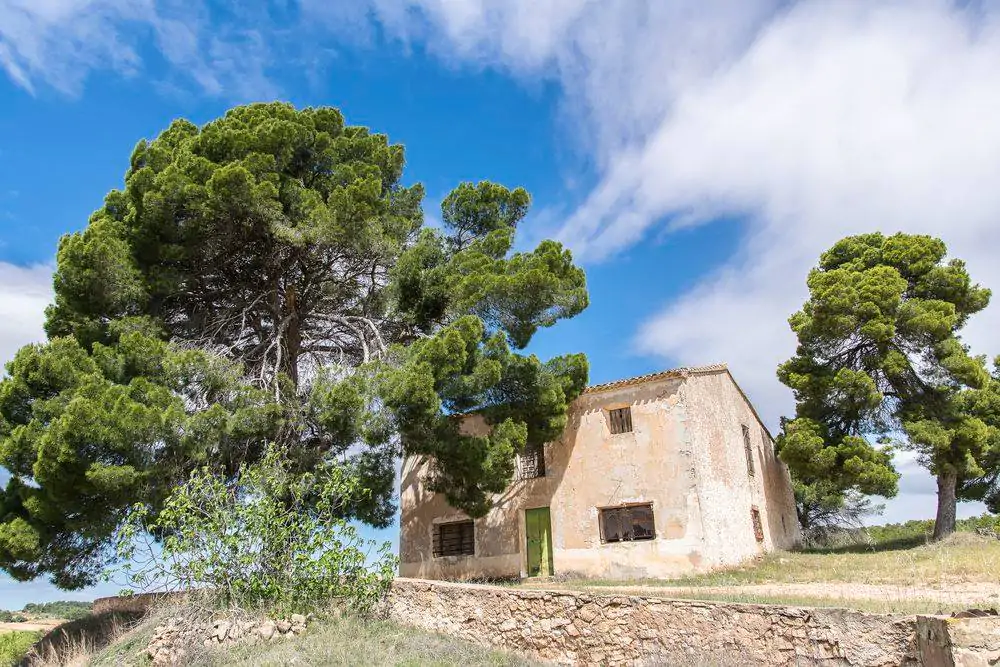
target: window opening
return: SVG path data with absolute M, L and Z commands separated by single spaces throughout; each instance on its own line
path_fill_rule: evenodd
M 651 503 L 645 503 L 612 508 L 604 508 L 599 511 L 601 536 L 602 542 L 616 542 L 654 539 L 655 535 L 653 511 Z
M 633 431 L 630 406 L 624 408 L 608 410 L 609 427 L 612 434 L 619 434 Z
M 751 507 L 751 516 L 755 537 L 758 542 L 762 542 L 764 539 L 764 533 L 760 513 L 757 507 Z
M 433 530 L 433 553 L 434 557 L 474 555 L 475 551 L 475 534 L 474 523 L 471 519 L 453 522 L 435 524 Z
M 520 460 L 519 471 L 521 479 L 526 479 L 544 477 L 546 473 L 543 445 L 529 445 L 520 456 Z
M 754 476 L 755 472 L 754 468 L 753 453 L 750 437 L 750 428 L 746 425 L 742 425 L 742 429 L 745 449 L 747 467 L 749 476 Z

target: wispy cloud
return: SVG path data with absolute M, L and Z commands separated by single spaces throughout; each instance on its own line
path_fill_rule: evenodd
M 267 13 L 238 8 L 231 16 L 217 16 L 225 6 L 214 11 L 201 0 L 182 2 L 175 0 L 0 0 L 0 66 L 14 82 L 33 94 L 42 86 L 49 86 L 67 95 L 79 95 L 90 73 L 108 70 L 129 77 L 144 70 L 143 53 L 160 55 L 171 67 L 166 76 L 196 87 L 202 93 L 237 100 L 273 97 L 279 90 L 266 74 L 270 61 L 271 42 L 260 31 L 272 29 Z
M 981 282 L 1000 289 L 1000 264 L 995 261 L 1000 219 L 1000 126 L 994 121 L 1000 106 L 1000 23 L 993 4 L 942 0 L 887 0 L 859 3 L 748 1 L 610 3 L 568 0 L 538 8 L 534 2 L 410 0 L 405 7 L 418 10 L 426 23 L 420 36 L 445 57 L 493 64 L 523 76 L 556 78 L 564 90 L 566 110 L 579 122 L 580 140 L 594 158 L 600 178 L 588 197 L 558 225 L 558 234 L 584 258 L 596 262 L 653 236 L 670 241 L 670 232 L 736 215 L 745 221 L 739 250 L 723 265 L 712 268 L 699 284 L 638 327 L 636 349 L 681 364 L 727 360 L 772 424 L 792 407 L 789 393 L 776 382 L 775 367 L 795 349 L 786 319 L 805 299 L 804 276 L 823 250 L 841 236 L 872 230 L 918 232 L 941 236 Z M 978 350 L 993 353 L 1000 309 L 995 307 L 972 322 L 967 338 Z M 926 497 L 905 493 L 889 510 L 890 514 L 927 513 Z M 393 13 L 372 0 L 377 12 L 391 27 Z M 919 510 L 903 507 L 910 500 L 922 503 Z

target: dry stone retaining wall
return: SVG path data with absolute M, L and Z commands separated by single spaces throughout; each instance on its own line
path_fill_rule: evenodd
M 837 665 L 894 666 L 919 665 L 915 617 L 895 617 L 832 609 L 810 609 L 765 605 L 716 603 L 637 597 L 591 595 L 561 591 L 542 591 L 415 580 L 397 580 L 389 596 L 389 615 L 397 622 L 525 653 L 541 659 L 563 664 L 630 665 Z

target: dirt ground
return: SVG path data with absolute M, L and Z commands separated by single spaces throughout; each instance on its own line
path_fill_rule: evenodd
M 64 619 L 39 619 L 18 623 L 0 623 L 0 633 L 19 631 L 47 631 L 66 622 Z
M 775 598 L 820 598 L 834 600 L 869 600 L 900 601 L 922 600 L 954 605 L 989 602 L 995 606 L 1000 606 L 1000 583 L 959 583 L 943 585 L 925 585 L 870 584 L 839 582 L 818 582 L 810 583 L 751 584 L 728 586 L 610 586 L 606 585 L 587 587 L 595 593 L 617 593 L 655 597 L 676 597 L 695 598 L 701 595 L 714 597 L 721 596 Z M 559 588 L 550 583 L 546 588 Z M 573 589 L 586 588 L 578 585 Z

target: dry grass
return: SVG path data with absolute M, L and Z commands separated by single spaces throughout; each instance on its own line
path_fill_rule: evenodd
M 914 546 L 902 542 L 871 547 L 851 546 L 822 551 L 776 552 L 743 566 L 706 574 L 669 580 L 572 580 L 555 583 L 544 582 L 525 584 L 534 588 L 566 588 L 571 590 L 749 603 L 845 607 L 879 613 L 948 613 L 972 607 L 995 607 L 1000 605 L 1000 541 L 966 533 L 957 533 L 943 542 Z
M 838 550 L 790 552 L 775 552 L 743 566 L 706 574 L 667 580 L 635 580 L 628 583 L 646 586 L 688 587 L 697 586 L 725 586 L 754 584 L 840 582 L 860 584 L 881 584 L 930 586 L 981 582 L 996 583 L 1000 577 L 1000 540 L 993 540 L 967 533 L 957 533 L 942 542 L 902 549 L 849 547 Z M 622 585 L 622 581 L 595 580 L 586 582 L 589 586 Z
M 404 627 L 383 621 L 365 621 L 348 617 L 319 621 L 299 637 L 274 641 L 263 645 L 248 643 L 208 648 L 199 645 L 189 647 L 185 665 L 192 667 L 255 667 L 297 665 L 389 666 L 404 667 L 429 665 L 474 667 L 487 666 L 526 666 L 536 664 L 512 654 L 496 651 L 454 638 Z M 120 637 L 118 641 L 92 657 L 90 667 L 109 667 L 113 665 L 146 665 L 150 662 L 143 652 L 152 636 L 153 628 L 164 620 L 162 609 L 138 627 Z
M 238 666 L 243 667 L 265 667 L 291 665 L 330 665 L 388 667 L 442 666 L 461 665 L 465 667 L 506 666 L 526 666 L 536 664 L 512 654 L 489 649 L 463 640 L 409 628 L 383 621 L 363 621 L 351 618 L 341 618 L 319 623 L 297 639 L 271 643 L 263 647 L 246 645 L 204 652 L 192 659 L 191 666 L 208 667 Z
M 76 620 L 64 623 L 44 635 L 28 652 L 22 664 L 28 667 L 42 667 L 87 664 L 92 656 L 128 632 L 140 622 L 142 616 L 134 614 L 108 613 L 99 615 L 92 615 Z

